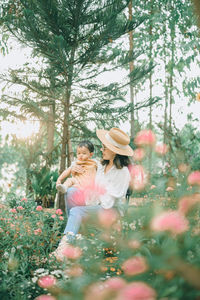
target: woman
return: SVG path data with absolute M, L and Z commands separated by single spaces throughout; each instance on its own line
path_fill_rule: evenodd
M 129 144 L 130 140 L 128 134 L 117 128 L 113 128 L 109 131 L 105 130 L 97 130 L 96 134 L 102 143 L 102 161 L 98 164 L 95 183 L 105 189 L 105 193 L 103 195 L 99 195 L 97 205 L 85 206 L 77 206 L 69 208 L 68 201 L 73 202 L 71 201 L 77 190 L 72 190 L 67 193 L 65 198 L 66 206 L 68 209 L 68 219 L 64 234 L 57 248 L 53 253 L 58 260 L 63 260 L 62 252 L 67 243 L 71 241 L 78 232 L 83 218 L 92 213 L 96 213 L 102 209 L 108 209 L 114 206 L 117 206 L 121 204 L 122 200 L 126 195 L 130 180 L 130 175 L 128 169 L 128 165 L 130 164 L 128 156 L 133 156 L 133 151 Z M 81 167 L 76 167 L 73 171 L 82 173 Z

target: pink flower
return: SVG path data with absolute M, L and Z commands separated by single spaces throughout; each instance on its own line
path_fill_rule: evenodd
M 195 194 L 191 195 L 185 196 L 180 199 L 178 203 L 178 211 L 179 211 L 183 214 L 187 214 L 189 211 L 190 210 L 198 203 L 200 203 L 200 194 Z
M 85 294 L 84 300 L 101 300 L 110 299 L 108 298 L 109 294 L 109 290 L 105 288 L 105 284 L 101 282 L 96 282 L 92 284 L 88 286 L 88 287 Z
M 144 257 L 140 256 L 137 256 L 130 258 L 125 261 L 122 265 L 122 269 L 126 275 L 131 276 L 143 273 L 148 270 L 148 266 Z
M 36 209 L 36 211 L 42 211 L 43 210 L 42 206 L 37 206 Z
M 105 194 L 105 190 L 106 191 L 104 187 L 98 184 L 93 181 L 89 184 L 88 183 L 83 186 L 82 189 L 84 195 L 85 203 L 88 205 L 95 205 L 99 204 L 99 200 L 100 196 Z
M 37 228 L 39 229 L 34 230 L 34 234 L 37 235 L 39 235 L 41 232 L 42 234 L 42 232 L 41 228 Z
M 187 179 L 189 185 L 200 185 L 200 171 L 195 171 L 191 173 L 190 174 Z
M 14 208 L 13 208 L 9 210 L 11 211 L 9 212 L 16 213 L 17 213 L 17 210 Z
M 155 147 L 155 152 L 160 155 L 165 155 L 167 153 L 169 148 L 168 147 L 166 144 L 157 144 Z
M 68 206 L 74 206 L 74 203 L 78 206 L 93 205 L 99 204 L 99 197 L 105 193 L 105 188 L 94 182 L 91 182 L 89 185 L 88 182 L 85 182 L 85 184 L 81 186 L 82 187 L 75 192 L 74 192 L 71 198 L 71 202 L 69 198 L 69 200 L 68 204 L 70 205 Z
M 166 191 L 171 192 L 169 191 L 174 191 L 174 188 L 169 186 L 169 187 L 166 188 Z
M 18 206 L 17 209 L 22 210 L 25 208 L 21 206 Z
M 155 144 L 156 140 L 155 134 L 151 131 L 153 130 L 140 130 L 142 131 L 138 132 L 136 136 L 134 141 L 137 146 L 151 146 Z
M 126 285 L 126 281 L 123 279 L 119 277 L 112 277 L 108 279 L 104 282 L 106 287 L 112 290 L 116 290 L 115 291 L 119 290 L 125 286 Z
M 151 185 L 150 190 L 151 188 L 151 190 L 156 188 L 156 186 L 155 185 Z
M 76 259 L 80 258 L 80 257 L 82 254 L 82 252 L 80 248 L 79 247 L 75 247 L 71 245 L 65 245 L 67 246 L 63 249 L 62 253 L 66 258 L 75 260 Z
M 29 200 L 27 198 L 23 198 L 22 197 L 21 202 L 27 202 Z
M 65 219 L 63 218 L 65 217 L 61 216 L 59 218 L 61 221 Z
M 170 211 L 166 211 L 155 217 L 153 219 L 151 223 L 151 229 L 155 231 L 161 232 L 164 231 L 168 231 L 174 234 L 180 234 L 188 230 L 188 224 L 189 226 L 188 220 L 184 217 L 183 213 L 182 215 L 179 211 L 174 211 L 168 210 Z
M 117 300 L 155 300 L 156 298 L 156 291 L 147 284 L 146 283 L 137 281 L 126 285 L 119 293 L 116 299 Z
M 56 278 L 52 275 L 48 275 L 44 276 L 40 278 L 39 277 L 38 284 L 41 288 L 45 288 L 47 289 L 52 287 L 55 286 L 56 282 L 57 282 Z
M 143 160 L 143 159 L 145 156 L 145 152 L 143 148 L 138 148 L 134 150 L 133 154 L 133 158 L 135 161 L 139 161 Z
M 55 217 L 56 219 L 56 214 L 54 214 L 50 216 L 54 219 Z
M 148 182 L 148 176 L 145 170 L 142 165 L 130 165 L 128 166 L 131 178 L 130 185 L 131 188 L 136 191 L 140 191 L 143 190 Z
M 61 209 L 57 209 L 56 212 L 57 215 L 62 215 L 63 213 Z
M 132 249 L 137 249 L 141 247 L 141 245 L 140 241 L 139 241 L 135 239 L 131 240 L 131 238 L 128 242 L 128 246 Z
M 41 295 L 36 298 L 34 299 L 37 300 L 56 300 L 56 298 L 50 295 Z
M 98 218 L 99 222 L 104 228 L 108 228 L 108 229 L 117 221 L 119 217 L 118 214 L 115 209 L 103 209 L 98 212 Z

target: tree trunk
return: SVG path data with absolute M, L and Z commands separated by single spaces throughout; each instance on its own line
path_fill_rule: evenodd
M 169 82 L 169 96 L 170 104 L 169 121 L 169 126 L 170 132 L 172 129 L 172 114 L 173 96 L 173 84 L 174 66 L 174 44 L 175 32 L 174 23 L 173 26 L 171 29 L 171 61 L 170 67 Z
M 149 60 L 151 63 L 153 55 L 152 54 L 153 49 L 152 38 L 152 21 L 150 21 L 149 34 L 150 45 L 149 56 Z M 152 76 L 152 71 L 150 71 L 149 78 L 149 96 L 151 100 L 153 95 L 152 91 L 153 89 Z M 152 130 L 152 107 L 150 104 L 149 111 L 149 129 Z M 149 174 L 151 174 L 152 164 L 152 150 L 150 147 L 149 154 Z M 152 15 L 153 7 L 153 2 L 151 1 L 150 17 Z
M 50 105 L 48 114 L 47 131 L 47 157 L 46 164 L 49 168 L 51 166 L 52 160 L 52 154 L 54 147 L 54 141 L 55 123 L 55 103 L 54 103 Z
M 130 81 L 130 103 L 132 104 L 131 117 L 130 126 L 131 124 L 131 133 L 130 131 L 131 139 L 135 138 L 134 137 L 135 131 L 134 125 L 135 126 L 134 106 L 134 90 L 133 85 Z M 133 31 L 130 31 L 129 34 L 129 54 L 130 58 L 129 67 L 130 74 L 133 71 L 134 67 L 133 61 L 131 57 L 132 57 L 133 49 Z M 132 20 L 132 0 L 129 3 L 128 7 L 129 15 L 129 20 Z
M 167 143 L 167 128 L 168 118 L 167 114 L 168 104 L 168 80 L 167 63 L 167 58 L 166 47 L 166 43 L 167 39 L 165 37 L 164 40 L 164 56 L 165 72 L 165 79 L 164 90 L 165 100 L 164 117 L 164 122 L 163 143 Z M 166 31 L 166 26 L 165 29 Z M 165 33 L 166 35 L 166 32 Z
M 193 4 L 194 4 L 194 8 L 197 18 L 197 20 L 199 28 L 200 30 L 200 1 L 198 0 L 192 0 Z

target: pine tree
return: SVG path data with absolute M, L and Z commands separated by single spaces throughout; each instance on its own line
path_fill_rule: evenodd
M 62 97 L 64 114 L 63 119 L 62 142 L 60 171 L 65 170 L 66 150 L 67 145 L 67 153 L 69 153 L 70 130 L 70 107 L 73 101 L 72 98 L 74 86 L 82 81 L 86 78 L 95 78 L 99 72 L 99 65 L 102 69 L 102 64 L 107 64 L 116 59 L 119 53 L 116 49 L 111 47 L 111 41 L 116 41 L 120 36 L 141 24 L 146 17 L 142 16 L 131 22 L 120 16 L 124 9 L 128 5 L 128 0 L 112 0 L 102 1 L 78 0 L 74 1 L 62 0 L 63 1 L 43 0 L 31 1 L 23 0 L 17 1 L 11 0 L 3 6 L 3 22 L 8 29 L 19 41 L 32 47 L 36 53 L 40 53 L 45 58 L 47 62 L 55 71 L 55 81 L 59 81 L 63 86 L 63 93 Z M 68 155 L 68 164 L 70 163 L 70 159 Z

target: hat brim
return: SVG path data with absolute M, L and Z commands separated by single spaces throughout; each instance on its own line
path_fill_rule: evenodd
M 100 141 L 110 150 L 117 154 L 127 156 L 133 156 L 133 149 L 128 145 L 123 149 L 121 149 L 113 145 L 107 140 L 106 135 L 108 132 L 107 130 L 99 129 L 97 131 L 96 129 L 96 134 Z

